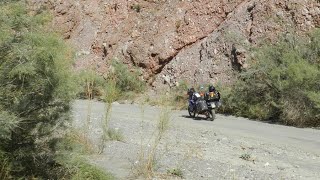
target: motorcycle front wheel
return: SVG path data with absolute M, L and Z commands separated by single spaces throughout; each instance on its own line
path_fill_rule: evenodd
M 196 111 L 191 111 L 189 106 L 188 109 L 189 116 L 194 118 L 196 113 L 194 112 Z

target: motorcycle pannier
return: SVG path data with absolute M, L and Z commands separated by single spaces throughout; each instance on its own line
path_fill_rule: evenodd
M 208 110 L 208 107 L 205 100 L 199 100 L 197 104 L 197 109 L 200 113 L 201 112 Z

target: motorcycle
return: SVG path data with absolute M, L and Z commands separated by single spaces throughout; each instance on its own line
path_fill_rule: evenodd
M 211 98 L 210 99 L 211 95 L 210 93 L 209 96 L 205 98 L 203 98 L 197 93 L 195 93 L 193 98 L 191 98 L 189 99 L 188 112 L 190 116 L 194 118 L 197 115 L 204 115 L 212 121 L 215 119 L 215 109 L 219 107 L 221 105 L 220 100 L 218 100 Z

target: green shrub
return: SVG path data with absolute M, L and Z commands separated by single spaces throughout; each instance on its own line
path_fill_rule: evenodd
M 69 179 L 76 180 L 111 180 L 116 179 L 110 174 L 108 174 L 106 173 L 100 169 L 88 163 L 83 160 L 79 160 L 73 163 L 73 174 L 71 178 Z
M 11 169 L 12 168 L 10 163 L 8 159 L 7 160 L 7 156 L 4 152 L 0 151 L 0 179 L 12 179 L 12 176 L 10 175 Z
M 188 99 L 187 91 L 189 87 L 190 88 L 186 82 L 184 81 L 182 81 L 178 83 L 178 86 L 172 87 L 169 92 L 163 93 L 159 93 L 161 94 L 156 96 L 158 97 L 146 97 L 145 101 L 150 105 L 155 105 L 162 106 L 164 105 L 169 106 L 177 110 L 186 109 L 187 109 L 188 103 L 187 101 Z
M 53 170 L 55 166 L 55 149 L 56 139 L 53 135 L 53 132 L 61 127 L 68 118 L 69 105 L 75 91 L 72 80 L 71 67 L 71 52 L 57 35 L 48 31 L 46 23 L 50 21 L 49 13 L 42 13 L 31 16 L 27 10 L 25 3 L 17 1 L 0 4 L 0 96 L 0 135 L 0 155 L 4 156 L 7 172 L 6 177 L 29 179 L 34 177 L 47 179 L 50 178 L 57 178 Z
M 115 69 L 109 75 L 109 80 L 113 79 L 116 83 L 117 88 L 123 92 L 131 91 L 135 92 L 140 93 L 144 91 L 146 86 L 144 82 L 139 78 L 139 74 L 135 71 L 132 71 L 128 70 L 128 67 L 121 63 L 114 60 L 112 64 L 112 67 Z
M 319 61 L 320 53 L 319 54 L 320 45 L 319 41 L 320 37 L 320 30 L 316 30 L 309 39 L 299 39 L 296 37 L 287 37 L 277 43 L 270 45 L 266 45 L 260 49 L 254 52 L 255 56 L 251 62 L 251 68 L 240 74 L 238 81 L 229 91 L 222 93 L 225 107 L 222 108 L 222 112 L 253 118 L 264 120 L 271 120 L 289 125 L 300 126 L 320 126 L 320 102 L 320 65 Z
M 79 98 L 90 99 L 99 98 L 103 96 L 104 96 L 105 92 L 106 81 L 103 77 L 93 70 L 83 70 L 78 73 L 76 80 L 76 81 L 79 87 L 78 90 L 77 95 Z
M 80 72 L 76 81 L 79 85 L 78 92 L 78 97 L 82 98 L 91 99 L 97 98 L 102 99 L 109 102 L 111 97 L 112 102 L 121 99 L 129 99 L 134 97 L 136 93 L 141 93 L 145 90 L 146 86 L 145 82 L 140 79 L 138 73 L 135 71 L 130 71 L 127 66 L 114 60 L 111 65 L 110 71 L 105 79 L 101 75 L 96 72 L 92 70 L 86 70 Z
M 174 108 L 177 109 L 187 109 L 188 102 L 187 101 L 188 97 L 187 92 L 188 88 L 190 88 L 186 82 L 182 81 L 178 84 L 180 85 L 175 87 L 171 90 L 170 95 L 171 96 L 167 99 L 169 100 L 171 105 L 174 105 Z
M 68 132 L 64 138 L 60 139 L 57 145 L 57 149 L 59 149 L 57 159 L 56 157 L 57 162 L 61 167 L 56 169 L 56 174 L 58 174 L 59 179 L 92 180 L 98 179 L 99 180 L 110 180 L 115 179 L 113 175 L 98 168 L 91 164 L 86 160 L 86 156 L 94 150 L 92 144 L 88 143 L 88 139 L 86 139 L 81 131 L 74 129 Z

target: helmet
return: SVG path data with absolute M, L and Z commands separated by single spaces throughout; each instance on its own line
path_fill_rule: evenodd
M 192 95 L 195 91 L 196 90 L 192 87 L 193 88 L 188 89 L 188 95 Z
M 214 92 L 215 91 L 215 87 L 212 85 L 210 85 L 209 88 L 209 92 Z
M 189 91 L 193 93 L 195 92 L 195 90 L 192 86 L 192 89 L 191 87 Z

